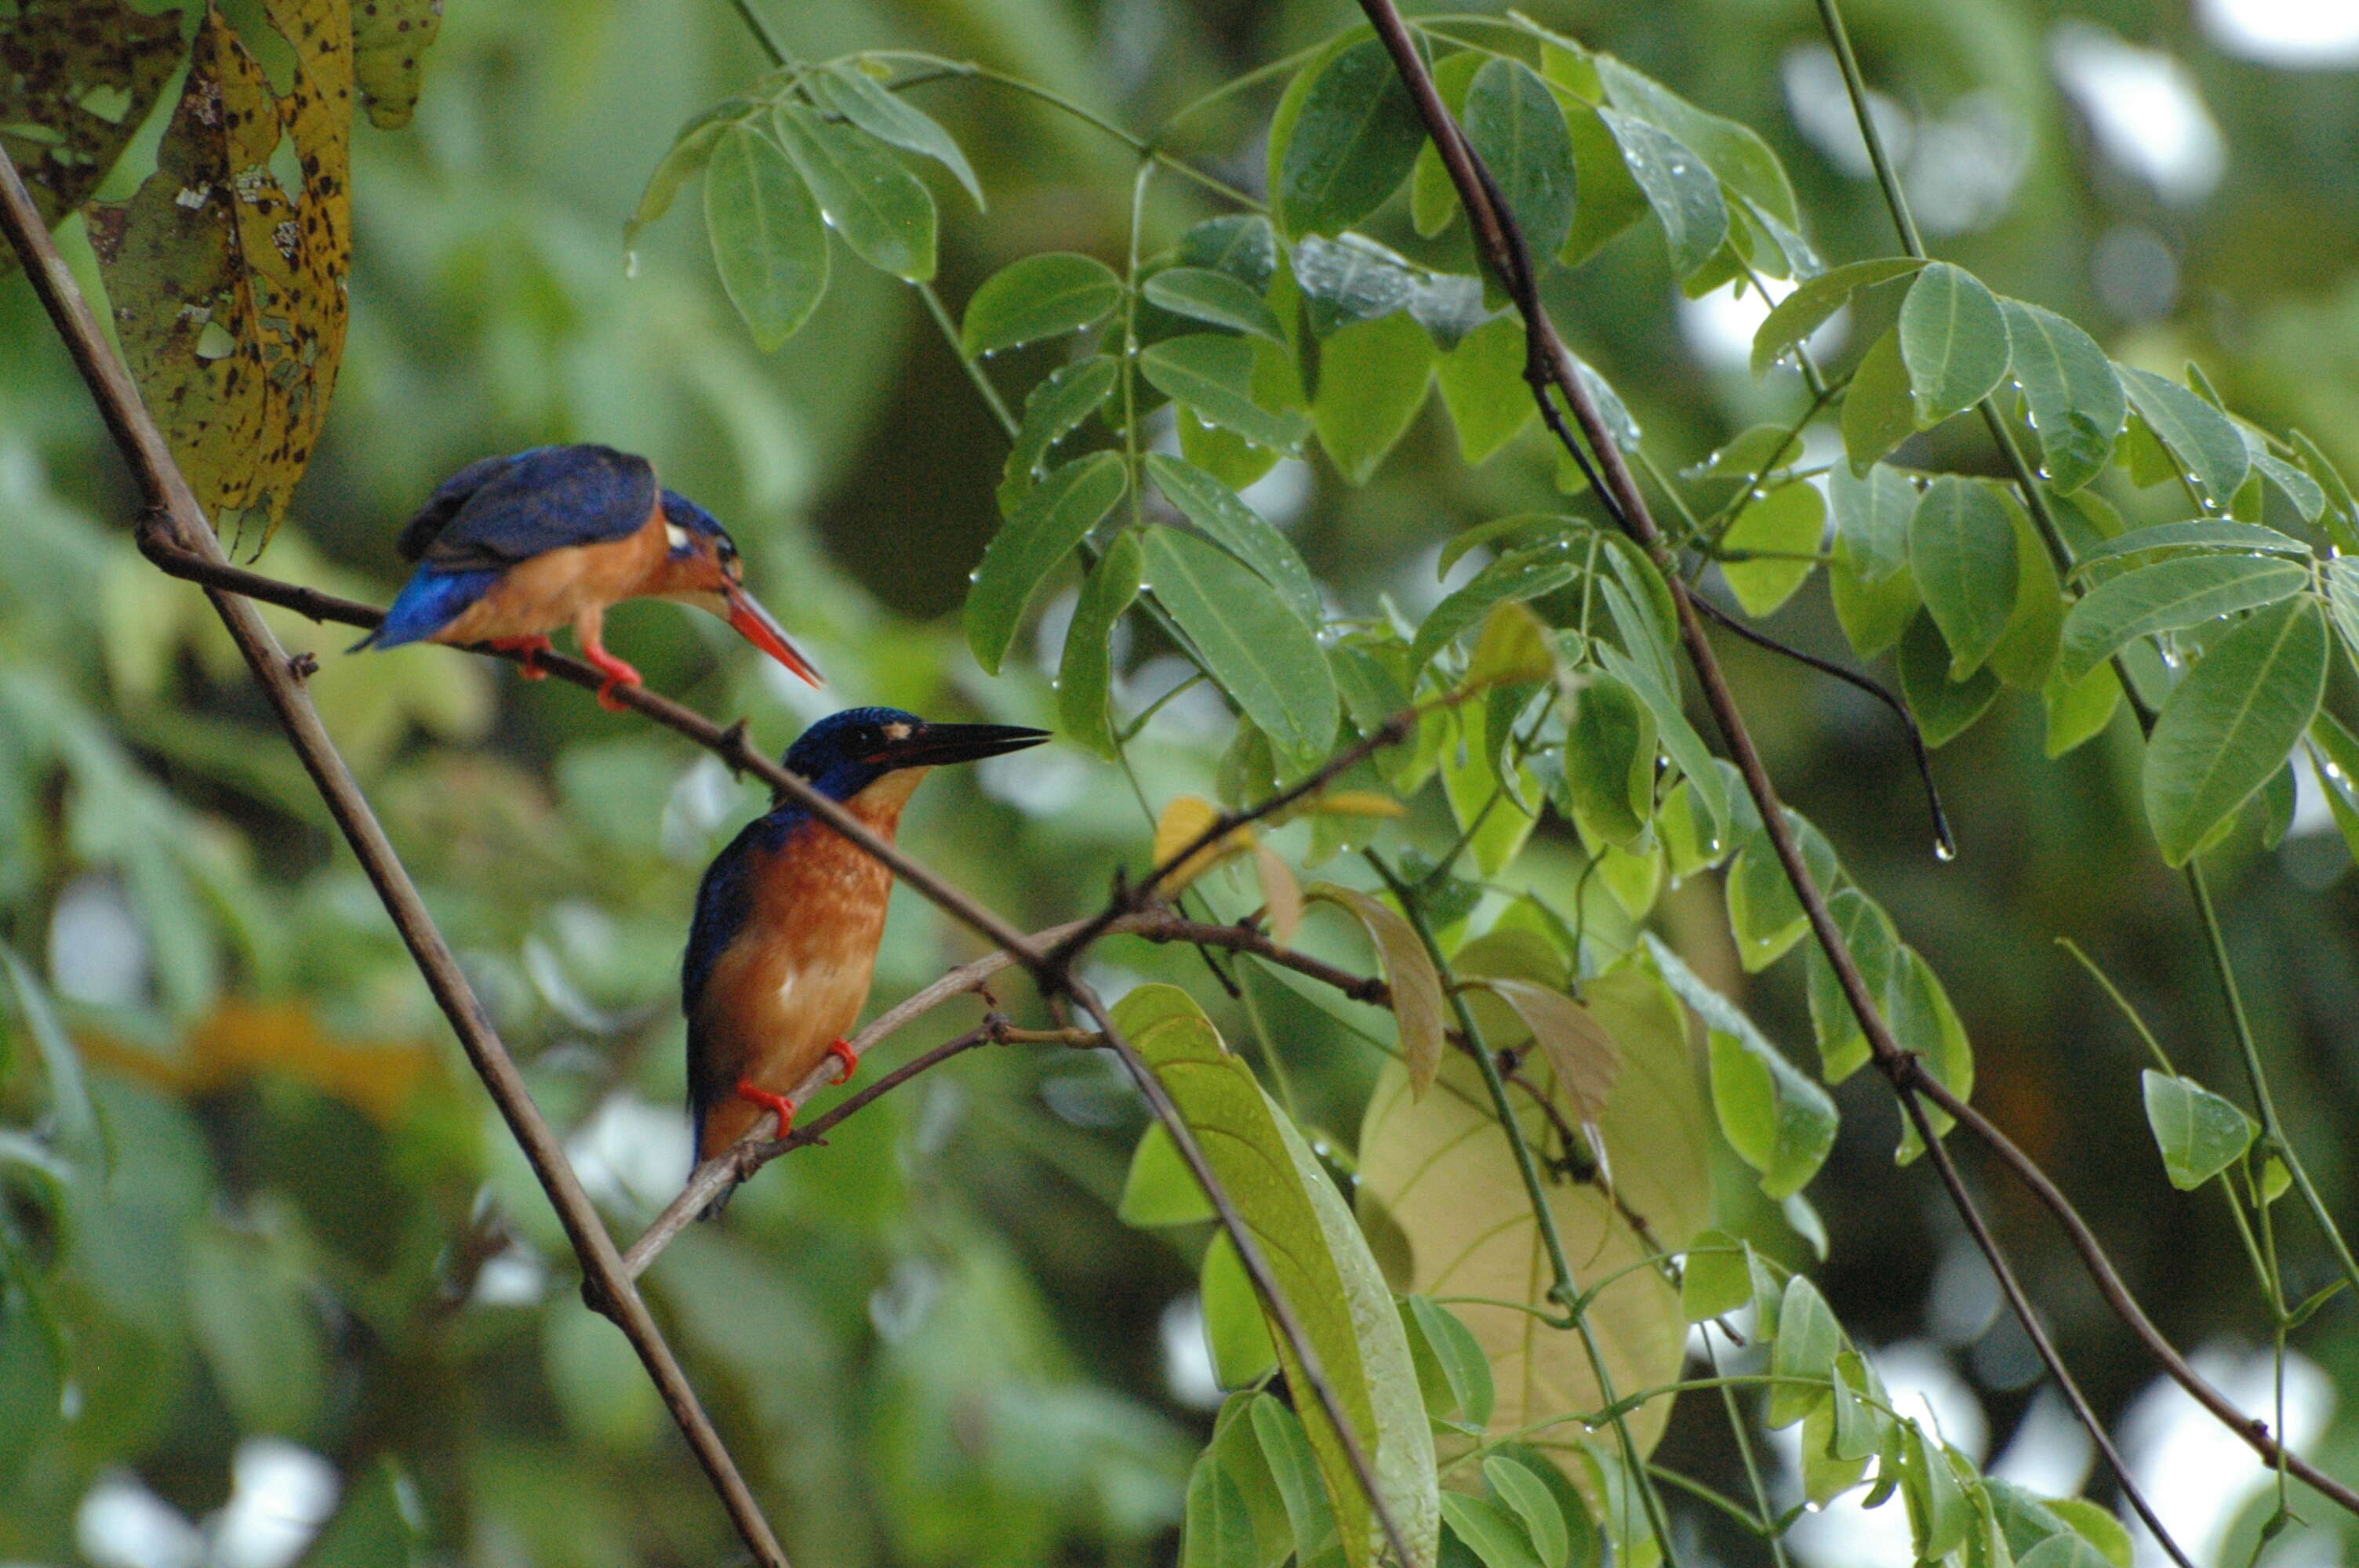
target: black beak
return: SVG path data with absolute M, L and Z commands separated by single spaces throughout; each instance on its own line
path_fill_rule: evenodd
M 926 723 L 904 738 L 891 741 L 873 760 L 891 769 L 953 764 L 1009 753 L 1036 746 L 1052 738 L 1048 731 L 1025 727 L 988 724 Z

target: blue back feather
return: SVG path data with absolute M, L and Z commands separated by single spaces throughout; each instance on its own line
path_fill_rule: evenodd
M 477 601 L 499 581 L 503 574 L 496 570 L 447 573 L 423 568 L 415 573 L 388 609 L 383 624 L 353 646 L 353 652 L 364 647 L 389 648 L 432 636 Z

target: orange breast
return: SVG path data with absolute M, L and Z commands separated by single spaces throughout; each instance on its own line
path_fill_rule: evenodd
M 867 1000 L 890 895 L 892 876 L 886 867 L 820 823 L 808 821 L 755 865 L 753 911 L 737 938 L 716 962 L 700 997 L 692 1026 L 714 1082 L 732 1087 L 743 1078 L 769 1092 L 790 1095 L 836 1040 L 850 1035 Z M 848 804 L 850 809 L 887 840 L 893 838 L 904 802 L 924 770 L 909 770 L 881 781 Z M 760 1112 L 752 1103 L 728 1096 L 707 1112 L 698 1158 L 707 1158 L 742 1136 Z
M 544 634 L 573 622 L 583 609 L 602 609 L 639 593 L 662 568 L 669 552 L 660 505 L 641 528 L 619 540 L 549 550 L 513 566 L 486 594 L 429 640 L 452 644 Z

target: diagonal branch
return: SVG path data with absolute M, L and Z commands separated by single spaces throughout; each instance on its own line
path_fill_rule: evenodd
M 250 602 L 232 593 L 209 589 L 209 596 L 341 829 L 546 1192 L 585 1271 L 604 1294 L 610 1315 L 629 1340 L 756 1562 L 786 1568 L 788 1559 L 632 1281 L 623 1272 L 619 1253 L 395 850 L 323 727 L 296 667 Z M 0 150 L 0 221 L 158 522 L 180 549 L 202 558 L 220 559 L 218 541 L 125 368 L 103 333 L 33 205 L 12 160 Z
M 1811 874 L 1689 590 L 1630 470 L 1540 300 L 1533 261 L 1508 207 L 1445 104 L 1393 0 L 1360 0 L 1363 10 L 1386 45 L 1466 211 L 1478 247 L 1523 316 L 1528 339 L 1526 374 L 1545 423 L 1569 452 L 1592 474 L 1625 531 L 1656 561 L 1670 590 L 1689 662 L 1763 820 L 1764 829 L 1878 1065 L 1915 1122 L 1926 1119 L 1915 1092 L 1924 1079 L 1918 1063 L 1895 1038 Z M 2092 1434 L 2104 1447 L 2124 1492 L 2175 1560 L 2190 1568 L 2091 1417 Z M 2011 1301 L 2059 1385 L 2078 1393 L 2071 1374 L 2020 1298 Z M 2012 1278 L 2002 1251 L 1984 1227 L 1973 1232 L 2001 1278 Z M 1585 454 L 1558 411 L 1551 390 L 1562 398 L 1587 438 Z

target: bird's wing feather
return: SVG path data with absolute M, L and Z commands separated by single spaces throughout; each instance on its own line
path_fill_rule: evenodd
M 755 910 L 755 857 L 759 849 L 775 849 L 785 832 L 776 813 L 750 822 L 710 865 L 699 888 L 690 936 L 682 962 L 682 1004 L 690 1027 L 688 1100 L 701 1123 L 703 1111 L 734 1085 L 717 1081 L 712 1050 L 699 1048 L 698 1020 L 700 1003 L 716 964 L 738 936 Z
M 403 555 L 441 571 L 499 568 L 556 548 L 609 542 L 625 537 L 645 525 L 654 511 L 658 492 L 653 468 L 645 459 L 603 446 L 587 444 L 538 449 L 471 465 L 443 484 L 405 529 L 399 542 Z

